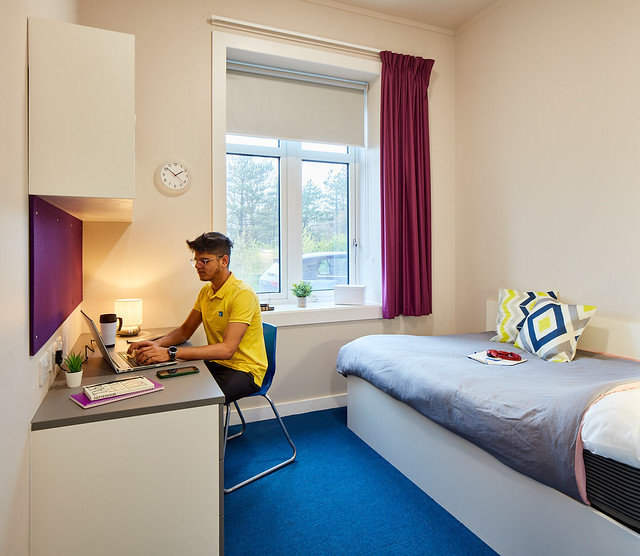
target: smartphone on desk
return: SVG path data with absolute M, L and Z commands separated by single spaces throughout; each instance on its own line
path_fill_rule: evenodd
M 186 367 L 177 368 L 169 369 L 164 369 L 156 371 L 157 378 L 163 379 L 181 376 L 198 373 L 199 369 L 194 366 L 190 366 Z

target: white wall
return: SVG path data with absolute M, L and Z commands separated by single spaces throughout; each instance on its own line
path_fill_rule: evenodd
M 498 287 L 559 290 L 562 301 L 598 305 L 600 315 L 636 322 L 640 321 L 640 299 L 635 290 L 640 280 L 640 258 L 637 254 L 640 220 L 637 216 L 640 203 L 640 158 L 637 153 L 640 142 L 640 65 L 637 54 L 640 49 L 640 3 L 635 0 L 510 0 L 456 37 L 456 318 L 459 331 L 476 329 L 483 323 L 484 299 L 495 297 Z
M 0 238 L 1 243 L 0 302 L 2 313 L 0 320 L 0 351 L 4 357 L 0 369 L 0 467 L 0 555 L 26 555 L 28 548 L 29 485 L 29 423 L 47 389 L 39 387 L 36 358 L 29 357 L 29 279 L 27 139 L 27 15 L 74 21 L 75 4 L 73 0 L 48 1 L 4 0 L 0 3 L 0 19 L 2 26 L 0 37 L 0 73 L 2 80 L 0 91 L 0 154 L 2 198 L 0 205 Z

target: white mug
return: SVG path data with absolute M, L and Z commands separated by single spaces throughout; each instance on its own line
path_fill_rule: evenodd
M 116 313 L 112 313 L 108 314 L 104 314 L 100 315 L 100 333 L 106 347 L 111 347 L 115 346 L 116 332 L 122 327 L 122 318 L 117 317 Z

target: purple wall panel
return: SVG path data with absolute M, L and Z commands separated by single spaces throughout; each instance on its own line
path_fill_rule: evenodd
M 76 218 L 36 196 L 29 196 L 30 212 L 30 354 L 34 355 L 49 339 L 83 299 L 82 282 L 82 221 Z

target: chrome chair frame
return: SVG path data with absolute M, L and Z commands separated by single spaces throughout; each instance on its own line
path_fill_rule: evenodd
M 263 323 L 263 331 L 268 361 L 268 367 L 261 387 L 259 391 L 247 397 L 260 396 L 264 397 L 268 402 L 286 439 L 292 450 L 292 455 L 287 459 L 239 483 L 228 488 L 224 487 L 224 493 L 227 494 L 255 481 L 293 462 L 296 457 L 297 451 L 275 405 L 267 393 L 272 383 L 276 367 L 275 363 L 277 328 L 271 324 Z M 233 403 L 241 421 L 241 430 L 229 436 L 230 408 L 230 403 L 225 404 L 226 411 L 224 429 L 223 461 L 226 455 L 226 448 L 228 440 L 239 437 L 244 433 L 246 426 L 246 422 L 237 401 L 231 402 Z

